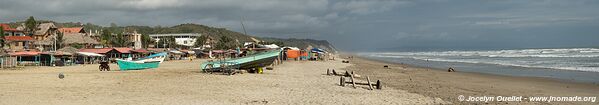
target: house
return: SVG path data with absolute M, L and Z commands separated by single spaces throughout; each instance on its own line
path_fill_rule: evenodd
M 86 34 L 86 32 L 83 27 L 73 27 L 69 28 L 58 28 L 58 30 L 59 32 L 64 34 L 71 33 L 79 33 Z
M 126 58 L 130 56 L 131 56 L 131 50 L 133 50 L 132 48 L 128 48 L 122 47 L 124 48 L 95 48 L 81 49 L 78 51 L 83 52 L 89 52 L 94 53 L 101 54 L 106 56 L 106 58 Z
M 81 49 L 78 51 L 83 52 L 87 52 L 99 54 L 106 55 L 107 58 L 119 58 L 119 54 L 120 55 L 115 49 L 111 48 L 92 48 L 90 49 Z
M 6 24 L 0 24 L 0 27 L 2 27 L 2 30 L 5 32 L 0 34 L 4 34 L 6 36 L 25 36 L 24 31 L 15 29 L 16 28 L 11 28 L 10 25 Z
M 58 32 L 58 28 L 53 24 L 55 23 L 41 23 L 43 24 L 39 24 L 37 28 L 32 37 L 36 40 L 40 41 L 43 40 L 47 39 L 51 36 L 56 35 Z
M 85 32 L 82 27 L 77 27 L 75 28 L 60 28 L 59 27 L 58 32 L 63 33 L 63 38 L 62 36 L 63 41 L 61 44 L 65 46 L 79 45 L 83 45 L 80 47 L 85 48 L 92 48 L 96 45 L 97 45 L 101 44 L 96 40 L 94 39 L 86 33 Z M 53 50 L 54 44 L 55 35 L 59 34 L 55 34 L 53 35 L 45 36 L 46 37 L 42 38 L 44 40 L 38 40 L 33 43 L 39 51 L 49 51 Z
M 162 39 L 168 38 L 170 37 L 174 37 L 175 39 L 176 44 L 184 46 L 188 46 L 189 47 L 193 46 L 196 40 L 196 37 L 198 37 L 202 35 L 198 33 L 178 33 L 176 34 L 150 34 L 149 36 L 154 39 L 155 39 L 156 42 L 158 42 Z
M 133 32 L 124 33 L 123 35 L 127 41 L 128 41 L 134 44 L 134 47 L 132 48 L 137 49 L 141 49 L 142 47 L 142 41 L 141 43 L 142 39 L 141 41 L 142 34 L 137 33 L 137 31 L 133 31 Z
M 35 51 L 16 51 L 18 52 L 13 52 L 9 53 L 10 56 L 15 57 L 16 57 L 17 65 L 25 66 L 32 65 L 39 65 L 40 63 L 40 58 L 41 52 Z
M 6 36 L 4 37 L 5 41 L 5 47 L 7 47 L 11 50 L 16 51 L 22 51 L 30 49 L 30 45 L 35 41 L 32 37 L 26 36 Z
M 132 54 L 131 50 L 132 51 L 134 49 L 130 48 L 124 47 L 120 47 L 118 48 L 114 48 L 117 52 L 118 50 L 119 55 L 120 53 L 119 57 L 122 58 L 132 57 L 131 53 Z
M 62 44 L 66 46 L 79 45 L 84 45 L 81 47 L 86 48 L 92 48 L 96 45 L 101 44 L 96 40 L 94 39 L 89 36 L 88 36 L 83 33 L 66 33 L 64 34 L 63 35 L 63 42 Z

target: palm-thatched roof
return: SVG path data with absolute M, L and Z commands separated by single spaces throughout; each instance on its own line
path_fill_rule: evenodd
M 79 52 L 79 49 L 72 47 L 69 46 L 62 48 L 57 51 L 59 51 L 71 53 L 75 54 L 75 53 Z
M 33 44 L 36 45 L 52 45 L 53 43 L 53 38 L 47 38 L 47 39 L 35 41 Z
M 63 35 L 63 44 L 99 44 L 99 42 L 92 38 L 83 34 L 84 33 L 67 33 Z
M 51 29 L 53 28 L 57 28 L 54 23 L 41 23 L 43 24 L 39 24 L 38 27 L 40 29 L 35 31 L 35 35 L 42 35 L 46 33 Z

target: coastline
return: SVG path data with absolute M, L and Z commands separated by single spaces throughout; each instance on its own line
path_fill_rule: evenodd
M 434 68 L 421 67 L 397 63 L 381 60 L 371 59 L 344 53 L 340 57 L 354 56 L 349 60 L 353 65 L 343 70 L 353 71 L 360 75 L 366 75 L 377 78 L 381 78 L 389 88 L 394 88 L 404 90 L 413 93 L 421 94 L 429 97 L 438 98 L 455 103 L 460 103 L 483 104 L 487 103 L 502 104 L 591 104 L 597 104 L 589 102 L 528 102 L 528 100 L 520 102 L 499 102 L 495 101 L 489 102 L 465 102 L 457 100 L 459 95 L 468 96 L 521 96 L 525 97 L 540 96 L 591 96 L 596 97 L 599 92 L 599 85 L 590 83 L 583 83 L 550 78 L 536 77 L 530 77 L 510 76 L 468 72 L 449 72 Z M 387 65 L 391 68 L 383 68 L 383 65 Z

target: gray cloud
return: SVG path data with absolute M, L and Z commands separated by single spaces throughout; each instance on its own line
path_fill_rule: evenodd
M 387 48 L 416 47 L 426 48 L 447 47 L 451 48 L 462 47 L 545 47 L 568 46 L 597 46 L 599 42 L 590 40 L 599 38 L 598 24 L 599 12 L 599 1 L 593 0 L 543 0 L 535 1 L 513 0 L 482 1 L 476 0 L 326 0 L 157 0 L 18 0 L 0 0 L 0 22 L 22 21 L 29 16 L 34 16 L 39 19 L 52 20 L 63 22 L 87 22 L 108 26 L 111 22 L 120 25 L 131 25 L 170 26 L 185 23 L 196 23 L 225 28 L 241 32 L 240 22 L 244 17 L 244 22 L 249 33 L 258 36 L 327 39 L 338 47 L 347 50 Z

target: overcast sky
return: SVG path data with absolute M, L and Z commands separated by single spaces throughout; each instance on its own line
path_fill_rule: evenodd
M 113 22 L 120 26 L 127 25 L 171 26 L 184 23 L 194 23 L 231 29 L 242 33 L 240 22 L 243 16 L 249 35 L 285 38 L 302 38 L 325 39 L 344 51 L 410 48 L 524 48 L 543 47 L 576 47 L 599 46 L 599 0 L 167 0 L 35 0 L 0 0 L 0 22 L 4 23 L 24 20 L 29 16 L 33 16 L 39 19 L 63 22 L 77 22 L 98 24 L 106 26 Z

